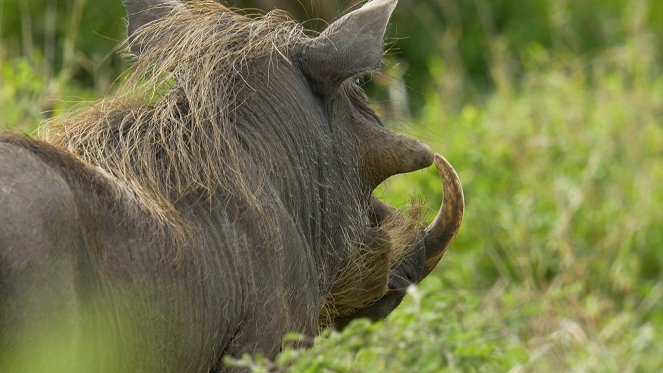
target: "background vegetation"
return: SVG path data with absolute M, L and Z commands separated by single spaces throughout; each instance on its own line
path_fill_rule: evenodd
M 453 162 L 463 180 L 467 199 L 467 215 L 461 234 L 432 276 L 411 291 L 404 305 L 383 323 L 357 322 L 341 334 L 328 332 L 311 351 L 286 350 L 275 363 L 294 372 L 336 371 L 340 372 L 537 371 L 660 371 L 663 367 L 663 157 L 663 2 L 656 0 L 472 0 L 401 0 L 390 33 L 391 50 L 383 72 L 366 83 L 374 101 L 393 128 L 426 141 Z M 123 11 L 120 0 L 97 2 L 82 0 L 0 0 L 0 127 L 31 132 L 40 120 L 56 115 L 79 102 L 108 94 L 117 75 L 126 67 L 119 51 L 110 52 L 123 39 Z M 440 186 L 432 169 L 396 178 L 378 193 L 399 205 L 416 195 L 433 208 L 439 201 Z M 297 19 L 332 19 L 350 1 L 234 1 L 232 6 L 288 9 Z M 272 362 L 249 358 L 233 362 L 265 372 Z M 321 29 L 323 21 L 306 23 L 310 28 Z

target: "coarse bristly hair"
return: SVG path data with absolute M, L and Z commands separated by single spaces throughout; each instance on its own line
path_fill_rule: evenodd
M 351 261 L 345 264 L 337 274 L 330 291 L 325 297 L 319 319 L 319 325 L 328 326 L 333 324 L 333 320 L 339 317 L 347 316 L 356 310 L 367 306 L 381 298 L 388 291 L 387 284 L 388 278 L 395 275 L 394 270 L 409 253 L 418 233 L 421 229 L 420 218 L 425 207 L 421 204 L 415 203 L 410 206 L 407 216 L 393 216 L 370 227 L 374 234 L 371 238 L 371 242 L 354 243 L 355 251 Z M 349 233 L 346 239 L 358 236 Z
M 189 198 L 210 203 L 223 203 L 224 196 L 240 196 L 260 212 L 258 195 L 245 173 L 246 165 L 240 154 L 241 145 L 231 122 L 232 112 L 241 104 L 236 97 L 237 89 L 247 85 L 243 77 L 252 62 L 261 59 L 285 58 L 309 38 L 302 27 L 278 10 L 257 17 L 229 9 L 211 0 L 203 0 L 177 5 L 166 17 L 154 21 L 137 30 L 131 41 L 141 49 L 140 55 L 114 95 L 99 102 L 84 111 L 75 112 L 47 123 L 41 135 L 49 142 L 97 168 L 132 193 L 138 206 L 171 233 L 178 246 L 191 247 L 196 235 L 178 210 L 176 204 Z M 363 215 L 357 218 L 356 227 L 349 227 L 345 241 L 351 252 L 346 253 L 343 266 L 322 289 L 325 293 L 320 318 L 320 325 L 328 325 L 333 318 L 364 306 L 385 294 L 388 274 L 405 255 L 416 229 L 414 219 L 405 224 L 401 221 L 387 221 L 374 228 L 386 239 L 382 244 L 359 242 L 368 219 Z M 361 202 L 357 202 L 356 210 L 366 210 Z M 178 251 L 176 261 L 187 253 Z
M 237 104 L 233 95 L 248 65 L 258 58 L 282 58 L 305 37 L 302 26 L 289 19 L 283 12 L 274 11 L 258 17 L 251 17 L 208 0 L 179 4 L 165 17 L 147 24 L 136 32 L 131 42 L 149 46 L 143 48 L 132 69 L 114 96 L 101 101 L 91 108 L 48 123 L 43 134 L 47 141 L 106 171 L 130 189 L 143 209 L 158 220 L 186 232 L 186 224 L 175 207 L 176 203 L 190 196 L 200 199 L 212 200 L 225 192 L 253 196 L 243 176 L 241 162 L 237 153 L 239 144 L 229 119 Z

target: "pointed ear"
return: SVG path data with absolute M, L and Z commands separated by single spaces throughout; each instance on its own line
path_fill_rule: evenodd
M 177 6 L 182 5 L 179 0 L 123 0 L 124 5 L 127 13 L 128 23 L 128 27 L 127 31 L 129 44 L 132 52 L 136 55 L 140 55 L 143 50 L 148 47 L 147 43 L 140 40 L 136 40 L 136 31 L 140 28 L 149 23 L 160 19 L 164 17 L 174 10 Z
M 337 88 L 346 79 L 358 73 L 367 71 L 379 67 L 383 53 L 384 37 L 389 19 L 399 0 L 371 0 L 358 9 L 347 14 L 329 26 L 322 34 L 306 43 L 301 52 L 299 61 L 301 69 L 315 84 L 315 89 L 320 93 L 325 94 Z

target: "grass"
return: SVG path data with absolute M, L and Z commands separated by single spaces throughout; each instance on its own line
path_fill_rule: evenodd
M 493 66 L 497 88 L 490 94 L 457 110 L 446 103 L 455 93 L 447 82 L 452 74 L 437 63 L 430 76 L 440 87 L 425 94 L 426 108 L 419 118 L 398 128 L 402 132 L 423 139 L 454 163 L 464 184 L 467 202 L 466 219 L 459 237 L 433 275 L 411 291 L 404 304 L 385 321 L 373 324 L 359 320 L 342 333 L 326 332 L 312 350 L 285 350 L 274 363 L 293 372 L 370 372 L 561 371 L 634 372 L 663 370 L 663 208 L 663 77 L 651 39 L 634 37 L 624 44 L 585 57 L 553 55 L 535 46 L 522 53 L 527 57 L 516 80 L 508 66 Z M 23 59 L 0 59 L 0 117 L 3 126 L 30 132 L 40 120 L 71 107 L 69 97 L 94 97 L 100 94 L 78 87 L 67 78 L 42 79 L 38 65 Z M 396 205 L 403 205 L 412 194 L 420 195 L 432 207 L 439 203 L 440 185 L 432 169 L 394 178 L 379 194 Z M 247 358 L 229 363 L 251 367 L 255 372 L 266 371 L 271 363 L 263 358 Z

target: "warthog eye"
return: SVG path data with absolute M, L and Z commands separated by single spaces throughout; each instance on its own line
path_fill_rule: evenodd
M 357 77 L 355 77 L 352 82 L 352 86 L 355 90 L 360 91 L 362 90 L 362 82 L 361 78 Z

